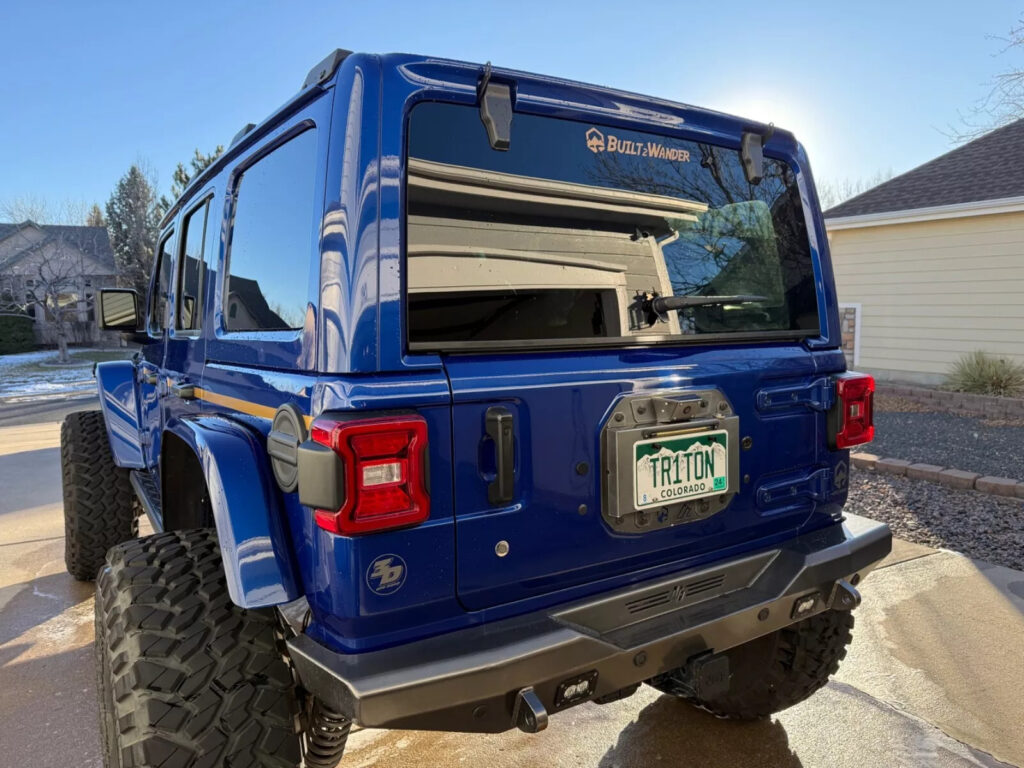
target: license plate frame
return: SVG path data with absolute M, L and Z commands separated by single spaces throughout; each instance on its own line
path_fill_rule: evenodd
M 636 441 L 632 448 L 633 505 L 636 512 L 727 493 L 729 487 L 730 467 L 729 435 L 726 429 L 715 429 L 689 434 L 664 435 Z M 656 466 L 650 456 L 659 456 Z M 641 463 L 645 458 L 647 462 L 641 470 Z M 711 466 L 710 476 L 707 471 L 709 462 Z M 641 478 L 641 472 L 651 476 Z

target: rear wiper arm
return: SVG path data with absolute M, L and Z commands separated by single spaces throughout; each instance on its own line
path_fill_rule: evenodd
M 668 311 L 682 309 L 687 307 L 755 303 L 767 301 L 767 297 L 756 295 L 688 295 L 684 296 L 657 296 L 651 299 L 651 309 L 660 316 Z
M 659 321 L 667 321 L 667 312 L 691 307 L 755 303 L 767 301 L 767 297 L 756 295 L 701 295 L 661 296 L 656 293 L 638 292 L 629 310 L 631 328 L 635 330 L 653 326 Z

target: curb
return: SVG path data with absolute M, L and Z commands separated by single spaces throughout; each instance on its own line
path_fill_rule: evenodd
M 908 461 L 894 458 L 884 458 L 870 453 L 853 453 L 850 457 L 851 465 L 856 468 L 933 482 L 958 490 L 972 490 L 996 496 L 1024 499 L 1024 482 L 1009 478 L 993 476 L 986 476 L 973 472 L 924 463 L 912 463 Z
M 91 387 L 66 391 L 35 394 L 13 394 L 0 396 L 0 406 L 14 406 L 50 401 L 82 399 L 98 395 L 94 382 Z

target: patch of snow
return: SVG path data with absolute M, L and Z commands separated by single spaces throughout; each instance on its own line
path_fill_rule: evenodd
M 13 354 L 0 355 L 0 371 L 6 368 L 38 363 L 52 357 L 56 359 L 58 353 L 54 350 L 41 350 L 37 351 Z
M 26 397 L 80 392 L 96 387 L 91 365 L 69 367 L 42 367 L 41 363 L 57 361 L 58 353 L 54 350 L 42 350 L 31 352 L 0 356 L 0 397 L 21 396 Z M 95 351 L 75 348 L 75 353 Z

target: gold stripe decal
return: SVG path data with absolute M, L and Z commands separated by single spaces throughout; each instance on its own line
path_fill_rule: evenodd
M 277 409 L 249 401 L 229 396 L 219 394 L 197 387 L 195 391 L 195 396 L 200 399 L 213 404 L 223 406 L 253 416 L 273 420 Z M 308 429 L 313 420 L 312 416 L 304 415 L 304 420 Z

